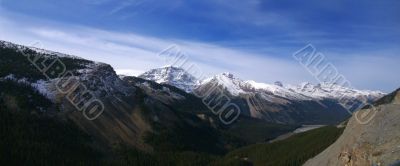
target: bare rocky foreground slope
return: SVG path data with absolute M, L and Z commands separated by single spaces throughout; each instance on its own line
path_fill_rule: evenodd
M 350 119 L 342 136 L 332 145 L 314 158 L 305 163 L 305 166 L 320 166 L 324 165 L 331 166 L 367 166 L 371 165 L 382 166 L 400 165 L 400 89 L 377 101 L 373 107 L 366 108 L 361 110 Z M 374 118 L 366 124 L 360 124 L 359 121 L 362 122 L 371 118 L 372 116 Z

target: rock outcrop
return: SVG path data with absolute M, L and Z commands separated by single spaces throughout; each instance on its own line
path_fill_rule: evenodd
M 385 166 L 400 165 L 400 89 L 380 99 L 372 106 L 366 107 L 354 114 L 349 121 L 343 134 L 337 141 L 324 151 L 304 164 L 306 166 L 366 166 L 374 165 L 379 166 Z

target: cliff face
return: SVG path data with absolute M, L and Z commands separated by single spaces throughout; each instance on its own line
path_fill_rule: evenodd
M 373 107 L 364 108 L 357 113 L 350 119 L 342 136 L 332 145 L 320 154 L 305 163 L 306 166 L 319 166 L 323 165 L 334 166 L 356 166 L 379 165 L 388 165 L 388 166 L 400 164 L 400 89 L 376 101 Z M 369 121 L 367 119 L 372 119 L 366 124 L 362 123 Z

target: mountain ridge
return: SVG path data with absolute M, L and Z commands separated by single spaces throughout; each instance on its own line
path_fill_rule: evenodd
M 297 85 L 292 85 L 288 84 L 286 85 L 279 81 L 277 81 L 272 84 L 262 83 L 251 80 L 242 80 L 230 72 L 226 72 L 201 80 L 196 79 L 183 69 L 178 67 L 168 66 L 150 70 L 139 76 L 141 78 L 154 81 L 159 83 L 163 83 L 178 87 L 188 92 L 191 92 L 198 87 L 211 81 L 215 81 L 218 85 L 222 85 L 227 88 L 228 92 L 232 95 L 237 96 L 238 94 L 257 90 L 268 91 L 282 97 L 285 97 L 290 99 L 294 99 L 298 98 L 303 100 L 307 100 L 307 98 L 319 99 L 324 98 L 338 98 L 343 97 L 352 98 L 356 98 L 360 96 L 364 96 L 368 99 L 381 97 L 386 94 L 380 91 L 364 90 L 358 90 L 353 88 L 345 87 L 336 84 L 328 83 L 313 84 L 308 82 L 304 82 Z M 184 73 L 185 76 L 192 79 L 186 80 L 179 78 L 174 78 L 174 76 L 169 73 L 164 71 L 168 75 L 162 75 L 162 70 L 174 69 L 178 73 Z M 154 72 L 158 70 L 158 74 Z
M 230 131 L 203 104 L 201 99 L 176 87 L 134 77 L 119 77 L 110 65 L 83 59 L 53 55 L 49 52 L 37 52 L 28 47 L 15 45 L 9 42 L 7 46 L 0 45 L 0 84 L 4 82 L 16 87 L 20 82 L 30 90 L 38 93 L 43 98 L 50 99 L 49 108 L 35 107 L 27 111 L 48 117 L 60 122 L 70 121 L 81 130 L 89 135 L 104 148 L 109 149 L 120 144 L 127 147 L 132 147 L 146 152 L 163 151 L 188 151 L 208 153 L 212 154 L 221 153 L 235 147 L 245 144 L 272 138 L 294 129 L 296 125 L 282 125 L 269 123 L 249 117 L 241 118 L 235 125 L 242 129 L 238 132 Z M 58 60 L 64 63 L 69 74 L 61 77 L 53 76 L 47 77 L 28 60 L 26 55 L 33 58 L 38 58 L 42 61 L 47 60 L 51 62 Z M 14 111 L 18 106 L 17 97 L 32 102 L 30 98 L 31 94 L 19 93 L 18 89 L 15 89 L 17 96 L 11 96 L 0 92 L 0 107 L 4 106 L 8 110 Z M 104 109 L 99 116 L 90 116 L 92 110 L 85 110 L 88 101 L 100 101 Z M 256 134 L 253 139 L 241 138 L 244 134 L 237 134 L 252 128 L 265 129 L 265 134 Z M 80 86 L 67 84 L 72 80 Z M 59 85 L 63 85 L 60 90 Z
M 275 123 L 293 124 L 297 123 L 316 124 L 327 124 L 339 123 L 350 116 L 350 112 L 355 111 L 358 107 L 356 106 L 371 102 L 385 95 L 378 91 L 363 91 L 340 86 L 335 84 L 330 84 L 324 83 L 316 85 L 309 83 L 303 83 L 297 86 L 285 85 L 281 82 L 277 82 L 273 84 L 259 83 L 251 80 L 245 81 L 236 77 L 231 73 L 225 72 L 203 80 L 197 80 L 189 92 L 201 97 L 209 98 L 220 103 L 222 98 L 226 98 L 240 108 L 241 114 Z M 181 85 L 190 85 L 179 79 L 174 80 L 174 77 L 169 77 L 169 82 L 159 81 L 179 88 L 176 84 Z M 340 103 L 342 100 L 351 101 L 356 107 L 346 108 Z M 164 78 L 164 76 L 157 75 L 156 77 L 148 76 L 151 78 Z M 185 70 L 174 67 L 183 73 Z M 157 79 L 152 79 L 152 81 L 157 81 Z M 157 70 L 163 70 L 162 68 Z
M 223 93 L 213 93 L 208 96 L 215 102 L 220 102 L 220 95 L 226 95 L 242 110 L 241 115 L 264 120 L 268 122 L 284 124 L 316 124 L 320 123 L 325 124 L 337 123 L 349 116 L 348 112 L 338 103 L 337 98 L 320 98 L 312 97 L 296 92 L 296 90 L 286 88 L 282 83 L 270 84 L 259 83 L 252 81 L 244 81 L 236 77 L 231 73 L 223 73 L 207 79 L 201 82 L 182 69 L 176 67 L 168 66 L 169 67 L 156 69 L 142 76 L 147 79 L 166 85 L 171 85 L 190 93 L 199 92 L 198 94 L 206 94 L 211 89 L 217 87 L 221 89 Z M 103 97 L 119 95 L 125 96 L 130 93 L 133 93 L 117 75 L 110 65 L 67 56 L 68 57 L 58 57 L 57 54 L 53 55 L 50 51 L 42 52 L 37 52 L 27 47 L 7 43 L 4 47 L 8 48 L 12 47 L 12 54 L 18 53 L 20 47 L 24 47 L 23 51 L 40 56 L 47 56 L 52 59 L 60 58 L 76 76 L 80 77 L 84 83 L 88 83 L 88 89 L 92 91 L 97 95 Z M 50 97 L 54 100 L 58 101 L 63 95 L 54 94 L 55 87 L 50 84 L 57 80 L 47 80 L 26 58 L 21 56 L 21 66 L 23 71 L 12 66 L 6 67 L 14 62 L 5 63 L 6 69 L 0 72 L 0 76 L 7 77 L 10 73 L 15 74 L 16 79 L 26 79 L 31 80 L 31 84 L 46 96 Z M 344 89 L 343 92 L 353 92 L 352 90 Z M 376 99 L 373 95 L 371 100 Z M 49 56 L 45 53 L 51 53 Z M 314 86 L 305 86 L 308 87 L 316 87 Z M 356 97 L 350 96 L 355 99 Z

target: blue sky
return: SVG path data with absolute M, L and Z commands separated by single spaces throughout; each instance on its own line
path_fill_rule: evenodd
M 226 71 L 230 71 L 241 78 L 270 83 L 279 80 L 285 83 L 296 84 L 304 81 L 315 82 L 315 79 L 292 58 L 293 52 L 311 43 L 337 67 L 340 73 L 346 76 L 355 88 L 379 90 L 388 92 L 400 86 L 400 78 L 396 78 L 396 71 L 400 71 L 399 63 L 400 59 L 400 1 L 392 0 L 381 1 L 371 0 L 360 1 L 328 0 L 324 1 L 312 0 L 306 1 L 272 0 L 233 0 L 229 1 L 215 0 L 190 1 L 176 0 L 61 0 L 57 1 L 47 0 L 0 0 L 0 39 L 25 44 L 40 40 L 44 48 L 60 51 L 111 64 L 118 71 L 130 72 L 136 74 L 155 67 L 166 65 L 156 54 L 172 44 L 178 44 L 185 53 L 207 73 L 211 75 Z

